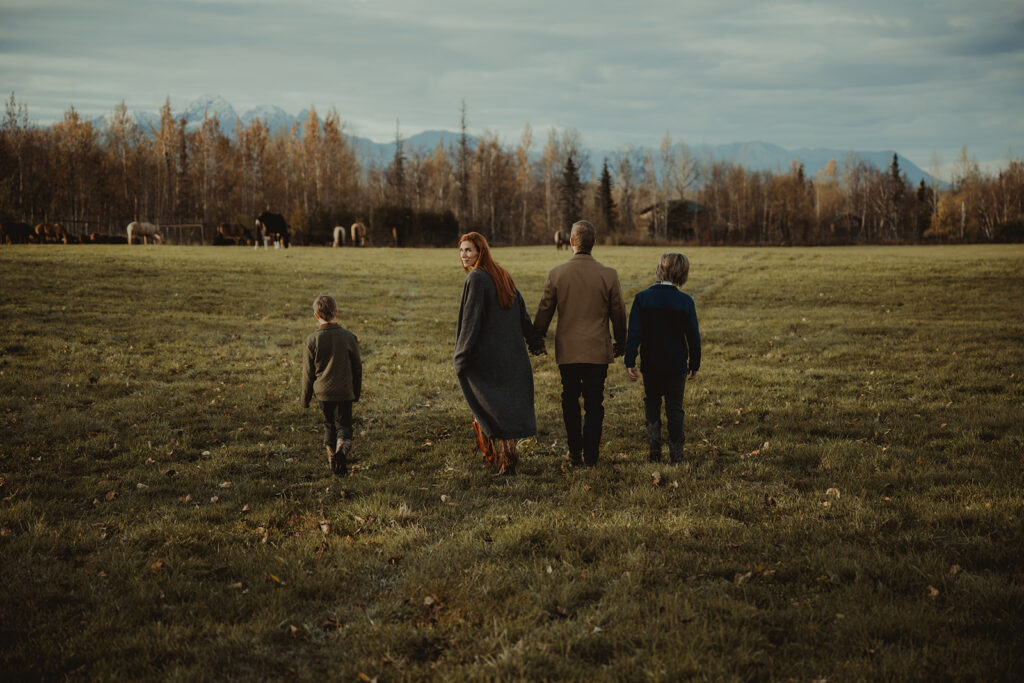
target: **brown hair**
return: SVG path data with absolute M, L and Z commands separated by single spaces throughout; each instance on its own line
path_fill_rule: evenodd
M 510 308 L 515 300 L 516 286 L 510 274 L 501 266 L 493 260 L 487 240 L 484 236 L 476 232 L 472 232 L 462 235 L 459 239 L 459 244 L 468 241 L 473 243 L 479 252 L 479 256 L 475 266 L 491 275 L 497 290 L 497 296 L 500 307 L 504 309 Z M 463 269 L 468 273 L 469 267 Z
M 679 287 L 687 282 L 690 265 L 688 258 L 683 254 L 679 253 L 669 252 L 661 255 L 656 272 L 656 279 L 660 281 L 668 281 Z
M 313 311 L 316 317 L 326 322 L 329 322 L 335 319 L 337 315 L 337 304 L 334 298 L 325 294 L 317 296 L 313 303 Z
M 581 220 L 572 225 L 570 237 L 570 243 L 578 248 L 578 253 L 590 254 L 595 243 L 596 237 L 596 229 L 589 221 Z

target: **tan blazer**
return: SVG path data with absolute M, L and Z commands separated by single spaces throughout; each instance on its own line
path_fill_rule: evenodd
M 578 253 L 565 263 L 549 271 L 544 291 L 534 319 L 534 326 L 541 336 L 545 335 L 556 309 L 558 314 L 555 341 L 556 360 L 558 364 L 581 363 L 608 364 L 624 350 L 626 331 L 626 316 L 617 272 L 595 260 L 591 255 Z M 614 348 L 608 325 L 610 320 L 614 335 Z

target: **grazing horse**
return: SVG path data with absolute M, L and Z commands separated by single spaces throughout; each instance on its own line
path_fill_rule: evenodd
M 554 233 L 554 243 L 557 249 L 561 249 L 570 246 L 570 233 L 563 230 L 556 230 Z
M 252 242 L 252 235 L 242 224 L 222 222 L 216 228 L 217 233 L 214 238 L 214 245 L 240 245 L 247 244 Z
M 36 237 L 36 241 L 40 243 L 67 243 L 67 236 L 61 226 L 57 224 L 40 223 L 35 226 L 34 231 Z
M 365 247 L 366 239 L 367 230 L 365 225 L 361 222 L 357 222 L 352 224 L 350 229 L 352 246 L 357 247 Z
M 17 222 L 0 224 L 0 243 L 7 244 L 29 244 L 35 240 L 35 234 L 31 226 L 25 223 Z
M 162 237 L 157 226 L 152 223 L 140 221 L 134 221 L 129 223 L 126 229 L 127 241 L 129 245 L 133 244 L 133 238 L 141 238 L 144 244 L 148 244 L 148 238 L 152 237 L 156 243 L 162 243 Z
M 261 242 L 265 248 L 269 248 L 269 243 L 273 242 L 276 248 L 282 246 L 287 249 L 289 245 L 289 231 L 287 223 L 281 214 L 264 211 L 256 218 L 254 235 L 257 249 Z
M 333 247 L 339 247 L 345 245 L 346 232 L 346 228 L 343 226 L 335 226 L 333 233 Z

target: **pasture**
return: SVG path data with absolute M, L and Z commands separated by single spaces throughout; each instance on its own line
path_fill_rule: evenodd
M 601 462 L 592 471 L 566 469 L 553 338 L 534 364 L 539 435 L 522 443 L 519 476 L 494 479 L 474 451 L 471 421 L 450 365 L 463 274 L 455 250 L 65 246 L 0 247 L 0 667 L 6 679 L 403 679 L 1011 680 L 1024 676 L 1024 344 L 1024 246 L 775 249 L 687 248 L 704 343 L 704 367 L 686 391 L 687 456 L 680 466 L 646 462 L 641 385 L 628 383 L 620 362 L 609 371 Z M 320 439 L 319 411 L 299 405 L 301 341 L 316 326 L 309 305 L 321 291 L 339 298 L 341 324 L 359 335 L 365 374 L 351 477 L 330 476 Z M 496 249 L 534 313 L 548 269 L 569 257 L 551 247 Z M 626 303 L 652 280 L 659 248 L 597 247 L 595 258 L 618 269 Z

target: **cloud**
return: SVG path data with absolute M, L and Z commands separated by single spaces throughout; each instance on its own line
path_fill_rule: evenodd
M 404 132 L 457 127 L 460 103 L 465 100 L 473 126 L 515 141 L 528 121 L 538 137 L 550 125 L 579 130 L 587 144 L 609 147 L 657 143 L 667 129 L 677 138 L 715 142 L 760 139 L 784 145 L 899 149 L 906 154 L 958 149 L 964 143 L 993 156 L 1024 140 L 1024 122 L 1016 113 L 1024 109 L 1024 13 L 1016 0 L 994 0 L 966 5 L 958 0 L 937 0 L 925 8 L 911 0 L 868 0 L 844 3 L 653 0 L 641 3 L 524 0 L 483 5 L 476 0 L 292 2 L 216 0 L 94 0 L 88 3 L 52 0 L 6 1 L 0 11 L 0 68 L 5 86 L 29 105 L 30 115 L 42 121 L 59 119 L 71 103 L 88 115 L 108 112 L 123 98 L 131 107 L 156 109 L 168 95 L 177 109 L 204 91 L 220 93 L 240 112 L 261 104 L 274 104 L 294 113 L 313 104 L 321 111 L 335 106 L 352 131 L 381 140 L 392 138 L 397 117 Z

